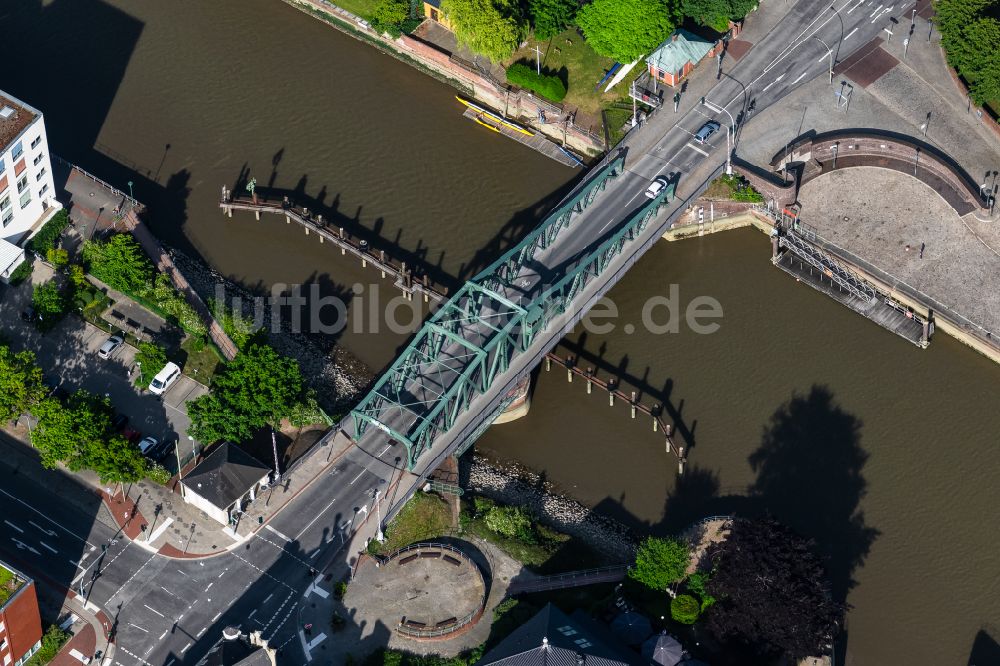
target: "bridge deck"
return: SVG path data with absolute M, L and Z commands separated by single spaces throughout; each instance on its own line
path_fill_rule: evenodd
M 537 131 L 530 135 L 524 134 L 494 121 L 490 116 L 484 115 L 471 108 L 467 108 L 463 116 L 488 126 L 503 135 L 535 150 L 569 167 L 581 166 L 582 162 L 570 153 Z
M 906 315 L 898 309 L 887 304 L 881 296 L 872 303 L 842 290 L 818 270 L 804 262 L 792 252 L 786 251 L 773 263 L 787 273 L 830 297 L 886 329 L 921 347 L 926 347 L 927 343 L 923 339 L 923 325 L 918 321 Z

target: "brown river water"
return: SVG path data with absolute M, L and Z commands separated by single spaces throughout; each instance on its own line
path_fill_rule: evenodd
M 835 591 L 850 602 L 845 653 L 849 664 L 964 664 L 975 647 L 987 655 L 1000 637 L 1000 485 L 995 481 L 1000 464 L 1000 368 L 941 335 L 923 352 L 770 267 L 768 239 L 752 230 L 657 245 L 610 294 L 621 314 L 612 333 L 570 336 L 562 353 L 576 353 L 605 376 L 612 371 L 677 420 L 679 441 L 692 448 L 683 478 L 645 417 L 632 421 L 625 406 L 608 407 L 606 394 L 587 395 L 583 382 L 567 383 L 564 371 L 541 372 L 528 418 L 491 429 L 477 446 L 540 471 L 566 492 L 637 529 L 666 533 L 707 514 L 769 511 L 815 539 L 829 560 Z M 266 290 L 275 284 L 317 284 L 321 293 L 350 297 L 353 284 L 364 284 L 365 305 L 352 304 L 340 343 L 375 370 L 388 364 L 406 336 L 367 325 L 375 284 L 383 302 L 395 295 L 390 284 L 275 218 L 256 221 L 248 214 L 225 219 L 216 205 L 220 187 L 252 174 L 259 185 L 289 192 L 351 229 L 367 229 L 446 284 L 458 285 L 534 224 L 578 174 L 462 119 L 451 89 L 275 0 L 249 2 L 28 0 L 5 4 L 0 16 L 12 52 L 32 55 L 0 85 L 45 111 L 51 150 L 125 189 L 128 179 L 152 211 L 151 226 L 164 240 L 251 288 Z M 715 334 L 697 334 L 682 322 L 678 333 L 653 334 L 640 324 L 643 305 L 651 296 L 665 296 L 677 284 L 682 307 L 698 296 L 715 297 L 725 313 Z

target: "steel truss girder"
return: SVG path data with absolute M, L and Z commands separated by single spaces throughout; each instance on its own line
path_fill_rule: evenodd
M 438 435 L 450 429 L 475 396 L 489 391 L 495 381 L 508 369 L 513 358 L 530 347 L 537 332 L 545 328 L 571 299 L 566 288 L 572 282 L 574 295 L 587 282 L 588 274 L 597 276 L 622 249 L 621 231 L 612 238 L 615 244 L 613 250 L 605 243 L 581 262 L 556 286 L 525 305 L 515 303 L 497 291 L 509 284 L 533 258 L 536 252 L 556 241 L 561 231 L 569 227 L 574 215 L 592 204 L 599 192 L 604 190 L 608 181 L 622 173 L 624 158 L 618 157 L 609 162 L 593 179 L 551 213 L 535 231 L 465 285 L 428 320 L 409 345 L 352 413 L 356 437 L 360 438 L 369 427 L 376 427 L 404 444 L 407 449 L 408 469 L 413 469 L 422 453 L 432 446 Z M 451 382 L 439 382 L 444 391 L 431 400 L 421 400 L 417 393 L 435 392 L 420 382 L 428 373 L 449 375 Z M 379 415 L 391 411 L 409 416 L 405 433 L 379 420 Z M 650 215 L 643 215 L 646 211 L 661 204 L 673 190 L 672 185 L 640 211 L 643 228 Z M 413 402 L 402 402 L 401 397 L 404 388 L 413 381 L 417 383 Z M 477 344 L 466 338 L 463 333 L 485 339 Z M 413 408 L 418 405 L 431 407 L 429 411 L 419 412 Z M 385 395 L 386 386 L 393 388 L 392 395 Z M 455 347 L 466 353 L 456 356 Z M 453 367 L 446 362 L 457 362 L 460 367 Z

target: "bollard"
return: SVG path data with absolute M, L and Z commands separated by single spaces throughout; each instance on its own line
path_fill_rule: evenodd
M 592 394 L 593 383 L 592 378 L 593 369 L 589 366 L 586 373 L 587 375 L 587 393 L 588 395 Z
M 343 227 L 339 227 L 339 237 L 342 242 L 345 240 L 345 236 L 344 229 Z M 341 249 L 341 251 L 342 255 L 346 255 L 346 249 L 342 244 Z
M 665 449 L 667 454 L 671 453 L 672 449 L 671 441 L 669 437 L 669 436 L 665 438 Z
M 545 358 L 545 368 L 547 372 L 551 371 L 551 358 L 547 356 Z
M 308 236 L 309 234 L 309 230 L 308 226 L 304 226 L 305 235 Z
M 379 254 L 379 258 L 381 271 L 381 276 L 383 279 L 386 277 L 386 273 L 384 269 L 385 263 L 385 251 L 380 249 Z
M 423 299 L 425 303 L 429 302 L 429 279 L 427 275 L 423 275 L 423 286 L 424 288 Z
M 657 417 L 654 416 L 652 419 L 653 423 L 653 431 L 654 433 L 658 432 L 659 426 Z
M 572 383 L 573 379 L 573 375 L 572 370 L 571 368 L 567 366 L 567 377 L 568 383 Z
M 364 240 L 359 241 L 359 246 L 362 253 L 362 268 L 367 268 L 367 258 L 368 242 Z
M 255 210 L 255 216 L 256 220 L 260 221 L 260 212 L 259 210 Z
M 684 469 L 685 461 L 683 458 L 679 458 L 678 461 L 678 476 L 682 476 L 684 472 Z
M 290 218 L 286 213 L 285 217 L 286 221 L 286 224 L 290 224 Z
M 636 392 L 632 390 L 631 395 L 631 418 L 634 419 L 636 418 Z

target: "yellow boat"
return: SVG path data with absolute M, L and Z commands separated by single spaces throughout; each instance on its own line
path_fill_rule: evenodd
M 458 101 L 470 108 L 479 113 L 481 117 L 486 117 L 509 129 L 519 132 L 528 136 L 534 136 L 534 133 L 480 106 L 458 96 L 455 96 Z
M 495 127 L 489 124 L 484 122 L 478 118 L 474 118 L 474 121 L 483 126 L 495 132 L 500 133 L 500 131 Z

